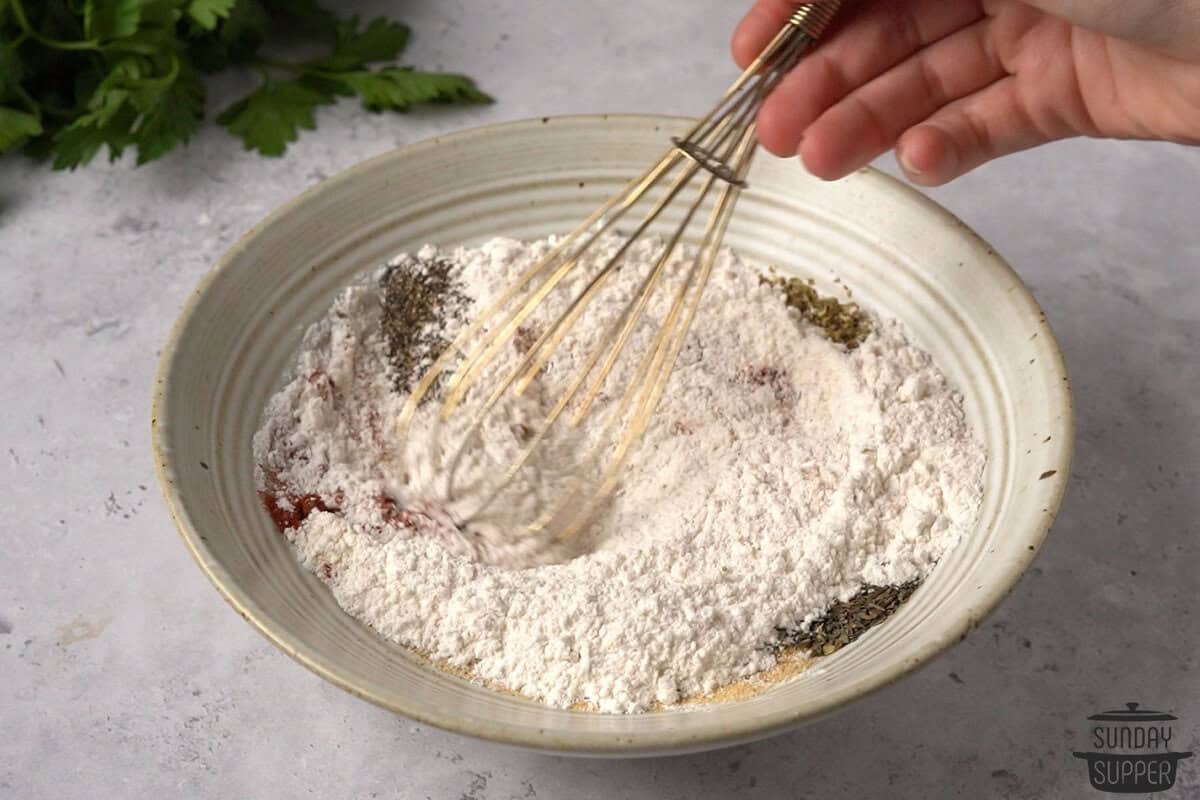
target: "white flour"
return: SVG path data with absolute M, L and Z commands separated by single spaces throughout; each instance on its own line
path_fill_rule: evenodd
M 330 313 L 306 334 L 294 375 L 270 403 L 254 445 L 261 489 L 279 497 L 280 513 L 297 512 L 288 534 L 304 564 L 328 584 L 341 606 L 388 638 L 556 707 L 584 702 L 608 712 L 633 712 L 710 691 L 773 666 L 776 628 L 806 624 L 865 585 L 894 585 L 923 577 L 975 522 L 982 494 L 983 449 L 967 426 L 960 397 L 926 354 L 909 345 L 899 324 L 879 321 L 863 346 L 849 352 L 803 321 L 753 269 L 723 253 L 657 414 L 584 554 L 563 563 L 508 569 L 479 562 L 450 525 L 438 523 L 457 513 L 400 462 L 395 425 L 405 400 L 385 351 L 377 276 L 342 292 Z M 550 244 L 501 240 L 444 254 L 476 310 Z M 540 386 L 561 386 L 599 336 L 601 322 L 586 314 L 539 379 Z M 655 257 L 653 243 L 638 243 L 611 279 L 611 291 L 629 296 Z M 566 306 L 551 301 L 543 322 Z M 611 252 L 615 242 L 605 240 L 595 256 Z

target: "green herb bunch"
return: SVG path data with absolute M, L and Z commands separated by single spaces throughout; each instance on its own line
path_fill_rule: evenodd
M 312 0 L 0 0 L 0 154 L 20 150 L 51 161 L 55 169 L 72 169 L 88 162 L 105 146 L 114 161 L 128 148 L 135 149 L 139 166 L 187 142 L 204 120 L 206 102 L 203 75 L 237 67 L 253 68 L 262 76 L 259 87 L 215 117 L 250 150 L 271 156 L 281 155 L 302 129 L 314 129 L 314 110 L 343 96 L 358 96 L 369 111 L 402 111 L 421 103 L 482 103 L 491 101 L 469 78 L 453 74 L 424 72 L 394 64 L 408 42 L 409 28 L 381 17 L 367 22 L 339 16 Z M 293 46 L 306 42 L 319 47 L 321 55 L 303 60 L 287 60 L 267 54 L 271 45 Z

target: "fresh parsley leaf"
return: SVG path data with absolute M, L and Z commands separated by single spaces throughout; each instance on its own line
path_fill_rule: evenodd
M 237 0 L 191 0 L 187 7 L 187 14 L 198 26 L 210 32 L 216 28 L 218 20 L 228 18 Z
M 81 125 L 78 121 L 58 132 L 54 137 L 53 156 L 53 168 L 57 170 L 72 170 L 91 161 L 106 141 L 105 133 L 102 129 L 91 125 Z
M 336 74 L 324 74 L 306 73 L 295 79 L 297 83 L 319 94 L 328 98 L 327 102 L 332 104 L 340 96 L 352 96 L 355 92 L 347 85 L 338 79 Z
M 0 0 L 0 153 L 19 147 L 30 156 L 51 158 L 56 168 L 71 169 L 89 161 L 106 146 L 112 159 L 135 146 L 139 165 L 187 142 L 204 120 L 205 94 L 200 74 L 244 64 L 255 68 L 264 75 L 264 85 L 217 118 L 249 148 L 268 155 L 280 155 L 302 130 L 314 127 L 314 110 L 344 95 L 358 95 L 368 109 L 402 111 L 418 103 L 459 103 L 491 101 L 469 79 L 455 75 L 423 72 L 393 65 L 408 43 L 409 28 L 389 19 L 342 18 L 320 0 Z M 286 51 L 298 36 L 325 44 L 325 54 L 305 62 L 271 57 Z M 263 47 L 278 44 L 282 48 L 266 56 Z M 17 1 L 22 2 L 20 20 L 14 14 Z
M 53 152 L 55 169 L 72 169 L 91 160 L 106 144 L 114 161 L 128 146 L 137 145 L 139 165 L 158 157 L 173 147 L 187 141 L 202 119 L 204 97 L 202 85 L 190 67 L 178 65 L 164 76 L 151 74 L 155 66 L 144 56 L 134 55 L 119 58 L 91 92 L 86 111 L 55 134 Z
M 131 106 L 123 105 L 103 122 L 95 113 L 85 114 L 55 134 L 52 152 L 54 169 L 73 169 L 91 161 L 103 145 L 109 147 L 110 161 L 115 161 L 133 141 L 132 128 L 139 114 Z
M 492 98 L 478 89 L 469 78 L 455 74 L 419 72 L 408 68 L 387 68 L 374 71 L 357 71 L 338 74 L 338 78 L 362 98 L 364 107 L 372 111 L 392 110 L 397 111 L 406 110 L 413 105 L 425 103 L 491 103 Z
M 179 50 L 179 43 L 174 27 L 166 28 L 151 26 L 144 26 L 129 36 L 106 45 L 105 53 L 127 53 L 140 54 L 159 63 L 164 63 Z
M 275 25 L 287 32 L 322 42 L 333 42 L 339 21 L 338 16 L 320 4 L 319 0 L 262 0 L 263 6 Z
M 21 60 L 15 48 L 4 42 L 0 41 L 0 100 L 4 99 L 15 92 L 20 85 L 23 75 L 23 69 Z M 3 0 L 0 0 L 0 8 L 3 4 Z
M 183 0 L 141 0 L 140 25 L 172 29 L 181 18 L 184 11 L 179 7 L 183 4 Z
M 141 57 L 132 56 L 121 59 L 114 64 L 109 72 L 93 91 L 87 105 L 88 113 L 76 120 L 86 126 L 99 127 L 106 125 L 127 103 L 132 102 L 134 106 L 143 109 L 153 104 L 158 94 L 153 87 L 147 90 L 143 81 L 147 66 Z
M 372 19 L 365 28 L 361 28 L 357 16 L 337 24 L 333 53 L 329 56 L 310 63 L 317 68 L 330 71 L 343 71 L 360 69 L 371 63 L 395 60 L 407 45 L 410 29 L 399 23 L 383 18 Z
M 204 72 L 218 72 L 233 64 L 252 61 L 266 39 L 272 20 L 265 8 L 256 0 L 238 0 L 228 17 L 219 24 L 215 32 L 189 40 L 189 54 L 197 67 Z
M 118 39 L 130 36 L 137 31 L 141 15 L 141 0 L 87 0 L 84 4 L 84 30 L 87 37 L 94 40 Z
M 162 156 L 178 145 L 186 144 L 202 122 L 205 99 L 204 87 L 196 73 L 190 69 L 182 72 L 152 107 L 139 121 L 134 132 L 137 148 L 137 162 L 139 166 Z
M 42 133 L 43 129 L 37 117 L 30 113 L 16 109 L 0 106 L 0 153 L 8 152 L 19 147 L 29 139 Z
M 313 112 L 319 106 L 332 102 L 333 97 L 297 80 L 267 82 L 253 93 L 225 110 L 217 117 L 217 121 L 242 140 L 247 150 L 256 150 L 263 155 L 278 156 L 284 152 L 288 144 L 297 138 L 300 129 L 315 129 Z

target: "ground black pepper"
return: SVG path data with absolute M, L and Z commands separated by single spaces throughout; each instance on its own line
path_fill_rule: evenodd
M 424 259 L 417 256 L 407 256 L 402 260 L 388 267 L 380 280 L 382 311 L 382 329 L 386 340 L 389 360 L 393 366 L 397 391 L 408 392 L 423 373 L 450 343 L 441 335 L 442 321 L 462 318 L 470 301 L 452 275 L 453 263 L 445 258 Z

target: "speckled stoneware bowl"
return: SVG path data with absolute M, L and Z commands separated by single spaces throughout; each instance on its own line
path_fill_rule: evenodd
M 342 612 L 325 586 L 301 568 L 255 497 L 250 443 L 266 401 L 288 366 L 304 328 L 322 316 L 336 291 L 363 270 L 424 243 L 476 243 L 496 234 L 531 238 L 568 230 L 660 153 L 686 122 L 657 116 L 555 118 L 488 127 L 434 139 L 383 155 L 321 183 L 267 218 L 226 253 L 190 298 L 163 353 L 153 406 L 153 442 L 162 490 L 182 537 L 209 578 L 241 615 L 294 659 L 355 695 L 420 721 L 462 733 L 539 749 L 584 754 L 651 754 L 706 749 L 764 736 L 818 717 L 903 676 L 967 635 L 1017 581 L 1051 526 L 1068 478 L 1072 439 L 1070 394 L 1061 356 L 1042 312 L 1014 272 L 965 225 L 918 193 L 877 171 L 865 170 L 835 184 L 814 180 L 795 162 L 759 158 L 726 240 L 751 261 L 813 279 L 830 293 L 837 275 L 868 309 L 903 320 L 964 393 L 970 419 L 987 445 L 986 495 L 978 527 L 938 567 L 908 603 L 888 622 L 791 681 L 739 702 L 628 716 L 561 710 L 499 694 L 432 669 Z

